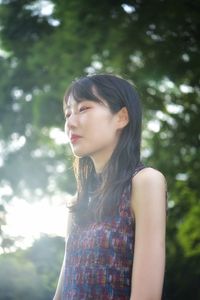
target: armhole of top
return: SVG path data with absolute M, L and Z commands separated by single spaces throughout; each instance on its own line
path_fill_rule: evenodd
M 147 168 L 143 163 L 139 163 L 141 164 L 137 167 L 136 168 L 133 173 L 132 178 L 138 173 L 142 170 L 146 168 Z
M 129 183 L 127 188 L 128 190 L 129 196 L 131 194 L 132 188 L 132 180 L 134 176 L 142 170 L 146 168 L 148 168 L 142 163 L 140 163 L 139 166 L 137 166 L 133 173 L 131 177 L 131 179 Z

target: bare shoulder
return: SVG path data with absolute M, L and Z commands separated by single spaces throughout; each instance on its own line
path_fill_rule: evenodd
M 151 167 L 147 167 L 138 172 L 132 179 L 132 184 L 134 187 L 137 186 L 142 186 L 153 185 L 158 184 L 167 186 L 166 185 L 166 179 L 163 173 L 156 169 Z
M 73 195 L 72 195 L 67 198 L 67 207 L 70 208 L 71 207 L 76 203 L 77 199 L 77 194 Z
M 67 212 L 67 235 L 68 237 L 70 233 L 73 229 L 73 214 L 71 210 L 72 206 L 73 207 L 77 200 L 77 194 L 73 195 L 71 195 L 67 200 L 67 209 L 68 207 Z
M 163 208 L 166 208 L 166 200 L 167 184 L 166 179 L 162 172 L 158 170 L 151 167 L 147 167 L 138 172 L 132 179 L 132 189 L 131 206 L 134 213 L 138 210 L 143 209 L 147 210 L 149 205 L 151 208 L 156 207 L 163 206 Z

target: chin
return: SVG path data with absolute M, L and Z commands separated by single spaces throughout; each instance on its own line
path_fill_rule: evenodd
M 74 147 L 71 148 L 74 156 L 78 158 L 89 157 L 89 156 L 91 157 L 93 153 L 92 149 L 89 149 L 91 150 L 85 148 L 84 150 L 83 148 L 74 146 Z
M 88 154 L 81 151 L 77 151 L 73 149 L 72 151 L 73 151 L 74 156 L 78 158 L 82 158 L 88 156 Z

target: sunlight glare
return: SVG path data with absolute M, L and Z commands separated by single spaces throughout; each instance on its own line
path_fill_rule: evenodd
M 160 130 L 160 121 L 155 119 L 156 120 L 152 120 L 148 122 L 147 127 L 150 131 L 157 132 L 161 131 Z
M 55 127 L 51 129 L 49 133 L 49 137 L 55 141 L 55 143 L 59 145 L 68 143 L 69 141 L 69 140 L 65 132 L 58 128 Z
M 64 202 L 57 202 L 50 204 L 47 199 L 42 199 L 40 202 L 30 203 L 22 199 L 15 197 L 13 201 L 7 206 L 7 211 L 6 224 L 3 229 L 5 234 L 14 237 L 21 237 L 21 241 L 16 242 L 16 246 L 17 245 L 23 248 L 30 245 L 33 240 L 39 238 L 43 234 L 47 234 L 57 236 L 65 237 L 66 233 L 67 207 Z

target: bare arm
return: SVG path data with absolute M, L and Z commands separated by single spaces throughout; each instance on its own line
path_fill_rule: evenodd
M 62 290 L 63 285 L 64 281 L 65 262 L 66 254 L 66 250 L 65 252 L 62 265 L 59 278 L 58 281 L 58 282 L 55 294 L 53 300 L 61 300 Z M 66 238 L 67 238 L 69 233 L 71 229 L 71 215 L 68 211 L 67 220 L 67 234 Z
M 166 180 L 162 173 L 152 168 L 146 168 L 138 173 L 132 180 L 132 186 L 133 184 L 131 203 L 133 213 L 135 217 L 136 227 L 134 256 L 132 278 L 131 300 L 160 300 L 161 298 L 163 285 L 165 264 L 165 245 L 166 211 Z
M 60 274 L 58 281 L 58 282 L 55 294 L 53 300 L 61 300 L 61 296 L 63 283 L 64 279 L 64 275 L 65 259 L 65 254 L 64 257 L 61 269 Z

